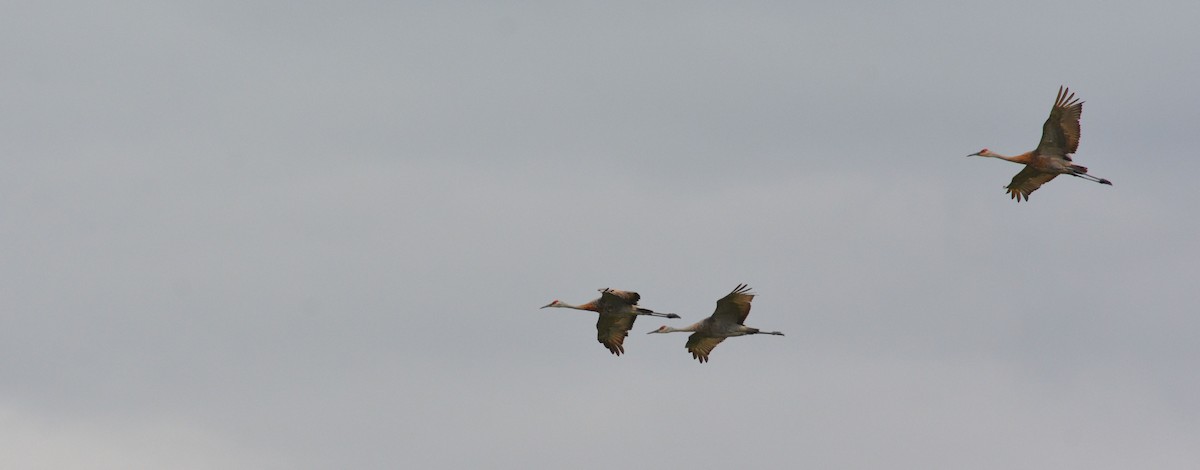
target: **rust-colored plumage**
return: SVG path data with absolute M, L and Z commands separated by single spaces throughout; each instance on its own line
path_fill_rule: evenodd
M 1066 174 L 1102 184 L 1111 185 L 1108 180 L 1088 175 L 1088 168 L 1072 163 L 1071 155 L 1077 150 L 1080 137 L 1080 120 L 1083 102 L 1078 99 L 1066 87 L 1060 87 L 1056 100 L 1044 125 L 1041 140 L 1035 150 L 1011 157 L 1001 155 L 985 149 L 967 156 L 980 156 L 996 158 L 1026 165 L 1005 188 L 1012 198 L 1019 202 L 1023 199 L 1028 200 L 1030 194 L 1060 174 Z
M 600 289 L 601 297 L 581 305 L 572 305 L 556 300 L 541 308 L 553 307 L 592 311 L 600 314 L 596 324 L 597 334 L 597 340 L 602 344 L 613 354 L 618 356 L 624 353 L 623 342 L 631 329 L 638 315 L 658 316 L 668 318 L 680 318 L 674 313 L 660 313 L 636 306 L 641 296 L 637 293 L 606 288 Z
M 751 302 L 755 296 L 746 284 L 739 284 L 732 292 L 718 300 L 714 313 L 709 317 L 685 328 L 673 328 L 664 326 L 648 333 L 692 332 L 685 346 L 695 359 L 702 363 L 708 362 L 711 351 L 727 337 L 757 334 L 766 334 L 783 336 L 783 333 L 775 331 L 769 332 L 745 326 L 744 322 L 751 310 Z

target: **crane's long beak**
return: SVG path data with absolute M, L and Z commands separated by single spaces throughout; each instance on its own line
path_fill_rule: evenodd
M 549 307 L 555 304 L 552 302 L 548 304 L 539 308 L 543 309 Z
M 978 153 L 975 153 L 967 155 L 967 157 L 973 156 L 977 156 L 981 155 L 977 152 Z

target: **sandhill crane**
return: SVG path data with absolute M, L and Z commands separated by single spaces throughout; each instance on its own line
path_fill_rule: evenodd
M 596 325 L 597 331 L 597 339 L 614 355 L 621 355 L 624 351 L 623 342 L 638 315 L 644 315 L 671 318 L 681 318 L 675 313 L 660 313 L 636 306 L 641 296 L 635 292 L 605 288 L 598 290 L 602 293 L 600 298 L 581 305 L 572 305 L 556 300 L 542 307 L 568 308 L 598 312 L 599 318 Z
M 686 347 L 696 360 L 702 363 L 707 362 L 710 352 L 727 337 L 758 334 L 766 334 L 783 336 L 783 333 L 775 331 L 764 331 L 743 325 L 751 307 L 751 302 L 756 294 L 749 293 L 750 289 L 746 284 L 740 284 L 730 293 L 718 300 L 715 312 L 710 316 L 694 324 L 684 328 L 674 328 L 663 326 L 647 333 L 694 332 L 689 336 Z
M 979 156 L 997 158 L 1026 165 L 1024 169 L 1014 176 L 1010 184 L 1005 187 L 1012 198 L 1020 202 L 1023 197 L 1027 201 L 1031 193 L 1060 174 L 1066 174 L 1102 184 L 1111 185 L 1110 181 L 1087 174 L 1088 168 L 1073 164 L 1070 155 L 1077 150 L 1080 134 L 1080 119 L 1083 103 L 1074 97 L 1067 88 L 1061 86 L 1050 115 L 1044 124 L 1040 143 L 1035 150 L 1012 157 L 1004 156 L 990 151 L 986 148 L 968 156 Z

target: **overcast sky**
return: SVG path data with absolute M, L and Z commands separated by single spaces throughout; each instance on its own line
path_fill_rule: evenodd
M 4 2 L 0 29 L 0 467 L 33 469 L 750 468 L 1200 469 L 1200 232 L 1197 148 L 1200 128 L 1200 4 L 1192 0 L 1135 2 L 1017 2 L 837 2 L 836 6 L 785 2 L 512 2 L 508 5 L 444 2 Z M 1010 155 L 1033 149 L 1060 84 L 1086 101 L 1077 161 L 1114 186 L 1060 177 L 1018 205 L 1002 189 L 1021 167 L 1000 160 L 964 157 L 985 147 Z M 686 334 L 644 335 L 661 324 L 681 327 L 711 314 L 715 301 L 744 281 L 758 293 L 747 324 L 788 334 L 729 339 L 700 365 L 684 349 Z M 585 303 L 603 286 L 638 291 L 646 308 L 680 313 L 682 320 L 639 319 L 620 358 L 595 341 L 595 313 L 537 308 L 555 299 Z

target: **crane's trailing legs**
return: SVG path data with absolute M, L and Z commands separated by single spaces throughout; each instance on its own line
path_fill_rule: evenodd
M 679 315 L 672 313 L 663 313 L 655 312 L 651 310 L 642 308 L 637 308 L 637 315 L 643 315 L 676 319 L 681 318 Z
M 1075 172 L 1071 172 L 1070 175 L 1091 181 L 1106 185 L 1113 185 L 1110 181 L 1106 179 L 1096 177 L 1086 173 Z

